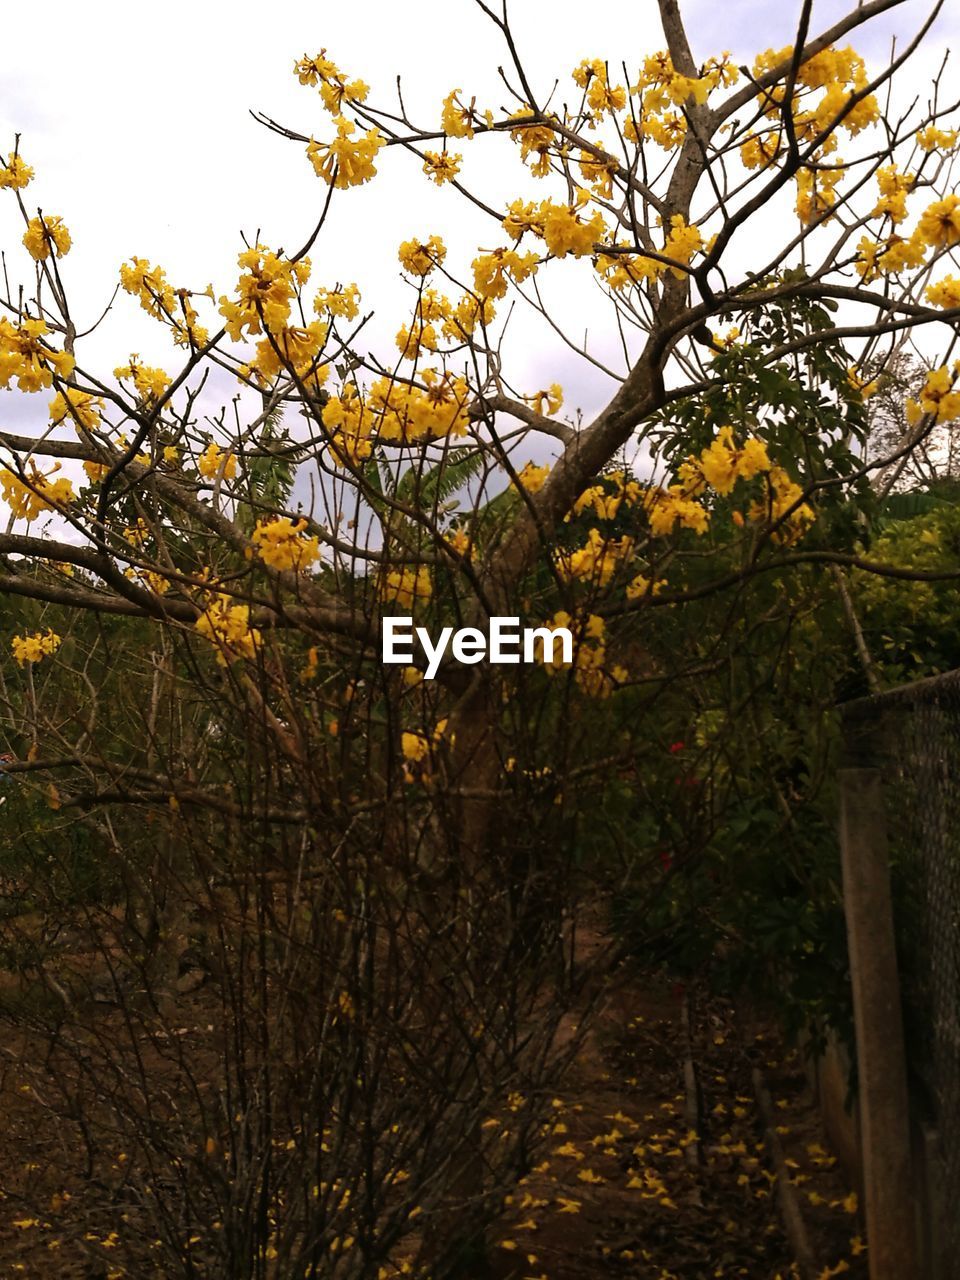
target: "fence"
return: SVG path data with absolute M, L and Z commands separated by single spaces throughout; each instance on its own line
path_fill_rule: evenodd
M 865 1202 L 874 1280 L 907 1280 L 913 1275 L 945 1280 L 960 1279 L 960 670 L 847 704 L 841 709 L 846 751 L 841 779 L 844 886 L 856 1021 Z M 919 1209 L 920 1230 L 915 1232 L 914 1209 Z

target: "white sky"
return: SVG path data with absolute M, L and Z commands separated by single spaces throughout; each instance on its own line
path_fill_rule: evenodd
M 25 198 L 67 221 L 75 243 L 62 268 L 80 325 L 91 323 L 110 298 L 121 262 L 134 253 L 164 266 L 172 283 L 200 289 L 212 281 L 218 296 L 234 286 L 241 230 L 275 247 L 298 248 L 312 227 L 326 192 L 300 146 L 267 133 L 247 112 L 257 107 L 304 133 L 330 136 L 330 120 L 313 89 L 301 88 L 291 70 L 296 57 L 324 48 L 345 71 L 371 83 L 371 101 L 388 104 L 399 72 L 412 118 L 429 125 L 438 122 L 441 99 L 457 85 L 495 109 L 508 101 L 495 72 L 507 55 L 496 30 L 470 0 L 368 0 L 361 4 L 290 0 L 282 4 L 170 0 L 165 5 L 135 6 L 110 0 L 49 0 L 42 6 L 6 5 L 0 42 L 0 144 L 6 154 L 19 131 L 21 152 L 38 173 Z M 364 187 L 336 193 L 327 227 L 313 253 L 315 283 L 356 280 L 364 291 L 364 308 L 380 307 L 375 331 L 390 339 L 404 317 L 395 248 L 401 239 L 440 231 L 465 275 L 477 248 L 503 243 L 503 234 L 447 188 L 437 190 L 421 173 L 413 156 L 381 152 L 378 178 Z M 655 0 L 512 0 L 517 42 L 542 91 L 587 55 L 635 67 L 644 53 L 664 46 Z M 741 63 L 763 48 L 789 43 L 800 0 L 684 0 L 682 5 L 696 58 L 729 48 Z M 174 370 L 177 357 L 161 329 L 122 294 L 106 326 L 77 349 L 80 361 L 103 375 L 133 351 Z M 567 407 L 597 408 L 609 384 L 574 365 L 563 349 L 535 328 L 523 329 L 525 377 L 529 391 L 558 380 L 568 389 Z M 891 34 L 910 34 L 929 7 L 928 0 L 910 0 L 852 38 L 875 69 L 888 52 Z M 951 0 L 908 78 L 925 97 L 929 74 L 960 27 L 960 3 Z M 509 143 L 495 152 L 466 143 L 464 173 L 508 191 L 523 189 L 503 167 Z M 0 423 L 13 429 L 45 418 L 47 395 L 0 394 Z M 9 193 L 0 192 L 0 235 L 14 278 L 30 279 Z M 812 28 L 817 32 L 847 10 L 854 0 L 817 0 Z M 570 290 L 571 273 L 563 271 L 563 299 L 579 305 L 590 295 Z M 599 335 L 601 348 L 617 350 L 614 332 Z

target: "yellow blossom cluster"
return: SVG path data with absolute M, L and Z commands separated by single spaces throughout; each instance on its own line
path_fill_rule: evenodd
M 657 537 L 670 535 L 676 526 L 693 530 L 699 535 L 706 533 L 709 522 L 709 514 L 701 504 L 691 497 L 685 485 L 677 484 L 666 487 L 650 487 L 643 496 L 643 504 L 651 533 Z
M 401 243 L 398 250 L 398 258 L 404 270 L 409 274 L 423 278 L 432 272 L 435 267 L 442 265 L 446 255 L 446 248 L 441 237 L 432 234 L 426 241 L 413 239 Z
M 344 286 L 339 285 L 331 290 L 323 288 L 317 290 L 313 305 L 317 314 L 348 319 L 355 319 L 359 313 L 360 292 L 355 282 Z
M 467 293 L 455 307 L 446 296 L 433 289 L 426 289 L 419 293 L 411 325 L 402 325 L 396 336 L 396 343 L 403 357 L 414 360 L 424 351 L 435 352 L 442 337 L 458 344 L 473 333 L 478 323 L 491 324 L 495 316 L 495 307 L 490 299 L 481 299 Z
M 127 364 L 114 369 L 114 376 L 119 380 L 131 380 L 140 402 L 146 407 L 156 404 L 170 385 L 170 378 L 162 369 L 146 366 L 139 362 L 139 356 L 134 353 Z
M 45 633 L 37 632 L 20 636 L 14 636 L 11 641 L 11 646 L 13 657 L 21 667 L 26 663 L 38 663 L 46 656 L 51 655 L 56 652 L 61 643 L 61 637 L 48 628 Z
M 960 279 L 952 275 L 948 275 L 926 288 L 925 295 L 926 299 L 933 305 L 946 309 L 960 308 Z
M 91 432 L 99 426 L 104 405 L 103 399 L 77 389 L 65 387 L 49 402 L 49 412 L 51 423 L 55 426 L 67 421 L 74 425 L 81 436 L 84 431 Z
M 683 278 L 687 273 L 683 268 L 689 266 L 695 254 L 706 248 L 702 234 L 696 225 L 687 225 L 682 214 L 676 214 L 671 217 L 669 230 L 665 237 L 662 254 L 677 265 L 670 265 L 657 259 L 630 252 L 630 246 L 622 244 L 616 246 L 618 252 L 598 252 L 594 265 L 598 273 L 612 290 L 621 291 L 645 281 L 657 279 L 668 268 L 676 278 Z
M 24 246 L 36 261 L 42 261 L 48 258 L 53 251 L 58 258 L 64 256 L 70 249 L 72 242 L 69 231 L 61 217 L 47 215 L 30 219 L 22 239 Z
M 529 165 L 530 171 L 536 178 L 545 178 L 551 171 L 551 157 L 558 149 L 557 135 L 551 126 L 529 118 L 533 114 L 529 105 L 524 104 L 520 109 L 512 114 L 511 119 L 529 122 L 519 124 L 510 131 L 511 140 L 519 144 L 521 160 Z
M 638 146 L 643 139 L 649 139 L 665 150 L 673 150 L 680 146 L 686 137 L 687 124 L 684 112 L 690 104 L 703 105 L 714 88 L 735 84 L 740 74 L 726 53 L 707 62 L 698 77 L 689 77 L 676 71 L 669 53 L 662 51 L 645 57 L 636 85 L 630 87 L 631 94 L 640 96 L 640 108 L 624 123 L 624 137 Z
M 586 545 L 573 551 L 561 550 L 556 553 L 558 573 L 566 580 L 581 579 L 595 586 L 605 586 L 623 562 L 627 560 L 633 551 L 634 541 L 629 535 L 618 539 L 608 538 L 596 528 L 590 528 Z
M 936 423 L 950 422 L 960 418 L 960 391 L 954 389 L 960 369 L 960 362 L 955 362 L 952 369 L 946 366 L 930 371 L 917 400 L 909 398 L 906 403 L 906 414 L 909 425 L 916 425 L 924 415 L 930 415 Z
M 319 85 L 320 96 L 326 109 L 334 116 L 340 115 L 344 103 L 364 102 L 369 91 L 368 85 L 362 80 L 349 81 L 336 65 L 326 57 L 326 49 L 322 49 L 318 55 L 311 57 L 306 54 L 294 64 L 294 71 L 301 85 L 315 87 Z
M 874 217 L 889 216 L 892 223 L 897 224 L 905 220 L 907 215 L 906 198 L 913 188 L 915 176 L 911 174 L 901 174 L 895 164 L 880 168 L 876 173 L 880 197 L 872 212 Z
M 529 494 L 534 494 L 540 491 L 549 475 L 551 469 L 549 465 L 538 466 L 529 460 L 517 475 L 517 487 Z
M 917 234 L 923 243 L 936 250 L 954 248 L 960 241 L 960 196 L 952 194 L 930 204 L 920 217 L 917 228 Z
M 829 130 L 805 165 L 797 173 L 797 215 L 806 226 L 828 215 L 836 203 L 836 189 L 844 172 L 844 164 L 836 155 L 838 129 L 854 136 L 878 120 L 881 112 L 875 95 L 865 92 L 870 81 L 862 58 L 852 49 L 829 46 L 801 63 L 796 73 L 791 103 L 794 136 L 801 145 L 815 143 Z M 756 58 L 753 68 L 754 78 L 761 81 L 780 70 L 775 83 L 763 91 L 760 101 L 763 114 L 773 123 L 771 128 L 755 130 L 741 145 L 741 160 L 748 169 L 764 168 L 776 162 L 787 142 L 780 125 L 786 91 L 785 80 L 791 68 L 794 49 L 787 47 L 777 51 L 769 49 Z
M 960 130 L 941 130 L 934 124 L 930 124 L 916 133 L 916 141 L 921 150 L 927 153 L 937 150 L 949 153 L 955 149 L 960 139 Z
M 209 340 L 208 331 L 198 323 L 198 312 L 191 302 L 192 293 L 185 289 L 174 289 L 167 279 L 164 268 L 151 266 L 148 260 L 133 256 L 129 263 L 122 264 L 120 270 L 121 284 L 125 291 L 138 298 L 143 309 L 153 317 L 169 324 L 176 343 L 189 349 L 204 346 Z M 212 285 L 203 293 L 212 297 Z
M 575 502 L 571 514 L 578 516 L 590 509 L 597 517 L 604 520 L 612 520 L 617 516 L 624 503 L 630 508 L 640 500 L 642 489 L 640 483 L 623 471 L 614 471 L 604 475 L 602 482 L 588 488 L 581 493 Z
M 582 60 L 573 73 L 573 81 L 585 91 L 585 103 L 593 114 L 594 119 L 591 124 L 602 117 L 624 109 L 627 101 L 627 92 L 623 86 L 609 84 L 606 64 L 599 59 Z
M 768 472 L 769 486 L 766 501 L 753 503 L 748 513 L 750 520 L 756 523 L 768 523 L 773 526 L 771 536 L 773 541 L 779 545 L 791 545 L 802 538 L 815 521 L 815 513 L 809 505 L 802 501 L 803 491 L 799 485 L 791 479 L 783 468 L 773 465 Z
M 462 163 L 462 155 L 444 152 L 440 153 L 427 150 L 424 154 L 423 172 L 432 179 L 438 187 L 449 181 L 453 181 L 459 173 Z
M 922 213 L 913 232 L 907 238 L 894 234 L 883 240 L 876 240 L 864 235 L 859 242 L 856 270 L 866 284 L 883 274 L 894 274 L 923 266 L 929 249 L 938 252 L 955 248 L 960 242 L 960 197 L 951 194 L 930 204 Z
M 653 487 L 647 490 L 643 499 L 651 533 L 657 537 L 670 535 L 676 527 L 691 529 L 699 535 L 705 534 L 709 524 L 709 513 L 699 500 L 708 486 L 721 496 L 729 495 L 738 480 L 748 481 L 759 475 L 771 472 L 772 465 L 763 442 L 755 437 L 749 437 L 739 447 L 734 439 L 732 427 L 722 426 L 714 439 L 698 456 L 690 456 L 676 469 L 679 483 L 665 487 Z
M 878 389 L 880 381 L 876 378 L 863 378 L 855 368 L 851 367 L 847 372 L 847 379 L 850 386 L 864 400 L 869 399 Z
M 493 114 L 488 110 L 481 114 L 477 109 L 475 99 L 471 99 L 469 103 L 465 103 L 459 98 L 462 91 L 459 87 L 451 91 L 443 101 L 441 124 L 444 133 L 449 137 L 473 139 L 477 127 L 489 129 L 493 127 Z
M 306 535 L 307 522 L 304 518 L 294 521 L 287 517 L 259 521 L 252 535 L 252 541 L 261 560 L 266 564 L 279 571 L 305 571 L 319 558 L 318 537 Z
M 217 660 L 221 666 L 228 666 L 231 661 L 240 658 L 253 659 L 261 642 L 260 632 L 250 626 L 248 605 L 232 604 L 231 597 L 224 595 L 217 595 L 207 603 L 195 626 L 198 633 L 218 647 Z
M 445 542 L 458 556 L 470 558 L 472 554 L 472 546 L 470 536 L 464 528 L 457 528 L 452 530 L 445 535 Z
M 605 152 L 602 157 L 582 149 L 578 161 L 578 166 L 585 181 L 590 183 L 594 194 L 602 199 L 611 199 L 613 194 L 613 181 L 619 172 L 620 166 L 616 158 Z
M 658 260 L 629 252 L 630 245 L 617 243 L 618 253 L 602 252 L 597 255 L 595 266 L 597 271 L 609 288 L 615 291 L 623 291 L 644 281 L 657 279 L 665 267 Z
M 521 283 L 536 272 L 539 258 L 532 252 L 522 255 L 510 248 L 499 248 L 489 252 L 481 253 L 472 263 L 475 290 L 481 299 L 501 299 L 506 295 L 508 282 Z
M 550 254 L 561 259 L 569 254 L 577 258 L 593 254 L 597 244 L 603 241 L 606 235 L 606 226 L 601 212 L 595 210 L 589 217 L 581 216 L 581 210 L 589 197 L 586 191 L 581 190 L 576 204 L 558 204 L 551 200 L 542 201 L 538 204 L 516 200 L 509 207 L 508 215 L 503 222 L 504 229 L 517 242 L 527 230 L 543 240 Z
M 571 665 L 576 683 L 588 696 L 601 698 L 609 696 L 617 686 L 627 680 L 628 674 L 625 668 L 620 665 L 607 666 L 606 626 L 602 617 L 590 614 L 573 617 L 565 611 L 558 611 L 546 625 L 551 629 L 562 627 L 570 629 L 573 636 L 573 661 Z M 546 667 L 551 676 L 566 668 L 566 664 L 556 661 Z
M 225 318 L 227 334 L 235 341 L 240 339 L 244 331 L 251 335 L 258 335 L 266 331 L 277 332 L 286 326 L 297 289 L 307 282 L 311 270 L 309 259 L 303 258 L 296 262 L 283 259 L 263 246 L 257 245 L 238 254 L 238 263 L 243 272 L 238 280 L 235 299 L 220 297 L 220 314 Z
M 337 128 L 337 136 L 326 144 L 311 138 L 307 146 L 307 155 L 317 175 L 328 184 L 340 189 L 363 184 L 375 176 L 377 172 L 374 162 L 379 151 L 385 144 L 386 140 L 377 128 L 373 128 L 355 139 L 356 124 L 342 116 L 336 116 L 334 122 Z
M 354 384 L 344 384 L 339 393 L 330 397 L 322 412 L 322 420 L 329 433 L 335 462 L 355 464 L 369 457 L 375 440 L 400 445 L 408 445 L 423 441 L 465 435 L 468 424 L 467 406 L 470 399 L 469 385 L 464 377 L 425 368 L 418 374 L 423 385 L 400 383 L 388 377 L 378 378 L 364 393 Z
M 5 165 L 0 161 L 0 189 L 23 190 L 34 177 L 34 169 L 26 164 L 18 154 L 14 152 L 9 154 Z
M 16 380 L 19 390 L 26 392 L 34 392 L 51 386 L 54 373 L 61 378 L 68 378 L 73 371 L 75 362 L 73 356 L 66 352 L 51 349 L 44 340 L 50 331 L 43 320 L 28 318 L 18 325 L 0 316 L 0 388 L 8 388 L 12 380 Z
M 329 334 L 329 326 L 320 320 L 303 326 L 289 325 L 268 332 L 257 344 L 254 359 L 241 370 L 262 385 L 271 384 L 282 372 L 290 374 L 315 393 L 327 381 L 330 369 L 329 363 L 322 363 L 322 356 Z
M 926 252 L 924 243 L 915 230 L 911 236 L 905 237 L 895 234 L 879 241 L 866 236 L 861 237 L 858 243 L 855 267 L 864 283 L 869 283 L 884 274 L 898 274 L 904 270 L 915 269 L 923 265 Z
M 634 601 L 659 594 L 668 581 L 664 578 L 652 579 L 640 572 L 626 587 L 625 592 L 627 600 Z
M 147 259 L 134 256 L 129 263 L 123 263 L 120 268 L 121 285 L 126 292 L 138 298 L 143 309 L 156 319 L 169 319 L 173 314 L 176 303 L 174 290 L 167 280 L 164 268 L 157 266 L 153 267 Z
M 236 458 L 233 452 L 229 450 L 225 455 L 216 442 L 211 441 L 199 456 L 197 464 L 200 475 L 208 479 L 219 479 L 231 480 L 236 477 L 237 467 Z
M 404 566 L 400 568 L 387 570 L 383 576 L 380 586 L 380 599 L 384 605 L 410 610 L 418 603 L 431 599 L 433 590 L 429 567 L 422 566 Z
M 28 482 L 24 482 L 13 472 L 6 468 L 0 471 L 0 494 L 15 518 L 31 522 L 42 512 L 64 507 L 75 499 L 72 483 L 66 477 L 54 481 L 51 477 L 59 468 L 59 464 L 45 475 L 34 468 Z
M 699 459 L 688 459 L 678 470 L 678 478 L 696 493 L 702 480 L 722 496 L 729 494 L 738 479 L 750 480 L 757 475 L 770 470 L 771 465 L 764 442 L 755 437 L 748 437 L 742 446 L 738 447 L 734 442 L 732 426 L 722 426 L 713 442 L 701 452 Z
M 446 735 L 448 722 L 447 718 L 442 718 L 436 725 L 432 733 L 425 732 L 404 731 L 401 735 L 401 751 L 404 761 L 403 772 L 405 782 L 412 783 L 419 780 L 426 783 L 430 782 L 430 764 L 434 751 L 443 741 Z M 450 735 L 449 740 L 452 744 L 455 735 Z

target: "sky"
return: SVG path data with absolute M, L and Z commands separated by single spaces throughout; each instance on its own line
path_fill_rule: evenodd
M 7 6 L 0 46 L 0 145 L 8 151 L 19 132 L 21 152 L 38 173 L 26 199 L 66 219 L 75 245 L 62 267 L 81 327 L 92 324 L 111 299 L 121 262 L 135 253 L 163 265 L 173 284 L 227 293 L 236 280 L 241 233 L 290 250 L 305 241 L 327 191 L 311 169 L 301 145 L 270 134 L 249 113 L 259 109 L 303 133 L 329 137 L 331 124 L 314 91 L 300 86 L 291 71 L 296 57 L 324 49 L 346 72 L 371 84 L 371 100 L 390 101 L 398 73 L 412 118 L 435 124 L 443 96 L 457 85 L 495 109 L 509 101 L 496 72 L 507 56 L 500 35 L 472 0 L 367 0 L 363 5 L 296 0 L 277 5 L 170 0 L 163 6 L 132 6 L 112 0 L 46 0 L 40 28 L 34 6 Z M 411 156 L 381 153 L 376 181 L 338 194 L 313 257 L 315 282 L 357 281 L 377 314 L 370 332 L 388 342 L 405 316 L 396 250 L 400 239 L 440 232 L 465 267 L 479 246 L 501 244 L 504 233 L 463 203 L 453 190 L 433 188 Z M 513 0 L 511 14 L 519 48 L 542 90 L 588 55 L 636 66 L 643 54 L 664 46 L 655 0 Z M 740 62 L 790 41 L 800 0 L 682 0 L 695 57 L 729 49 Z M 602 375 L 580 369 L 542 327 L 520 325 L 520 371 L 532 391 L 559 380 L 568 391 L 567 407 L 595 411 L 612 388 Z M 133 351 L 173 369 L 172 350 L 159 327 L 122 294 L 101 329 L 77 349 L 82 362 L 107 373 Z M 928 0 L 909 0 L 853 38 L 874 69 L 888 54 L 892 36 L 904 39 L 928 10 Z M 951 0 L 907 77 L 907 92 L 925 92 L 930 73 L 960 29 L 960 5 Z M 12 429 L 44 420 L 46 396 L 0 395 L 0 422 Z M 502 156 L 469 149 L 464 172 L 480 184 L 503 185 Z M 24 258 L 11 199 L 0 200 L 0 239 L 12 266 Z M 594 289 L 585 263 L 562 297 L 592 320 Z M 840 0 L 815 0 L 812 29 L 821 30 L 850 8 Z M 605 351 L 616 350 L 611 332 L 596 339 Z

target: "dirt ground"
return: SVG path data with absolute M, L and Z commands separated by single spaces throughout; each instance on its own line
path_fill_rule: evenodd
M 551 1106 L 550 1130 L 539 1165 L 519 1184 L 490 1236 L 495 1280 L 599 1280 L 606 1277 L 636 1277 L 640 1280 L 697 1280 L 708 1277 L 821 1280 L 841 1274 L 855 1280 L 868 1274 L 857 1202 L 826 1145 L 801 1063 L 784 1045 L 770 1021 L 756 1020 L 745 1030 L 730 1005 L 624 965 L 609 983 L 594 1023 Z M 68 1227 L 74 1197 L 57 1172 L 63 1167 L 62 1134 L 38 1122 L 37 1100 L 13 1069 L 0 1080 L 0 1276 L 92 1280 L 140 1279 L 117 1262 L 117 1236 L 125 1221 L 93 1223 L 81 1240 Z M 751 1073 L 759 1066 L 771 1094 L 777 1132 L 810 1235 L 815 1267 L 801 1274 L 778 1212 L 777 1177 L 767 1151 Z M 509 1110 L 487 1124 L 509 1126 Z
M 649 975 L 627 973 L 616 981 L 603 1011 L 554 1105 L 554 1132 L 541 1165 L 518 1189 L 497 1234 L 497 1275 L 504 1280 L 589 1280 L 618 1276 L 657 1280 L 694 1280 L 717 1277 L 782 1280 L 799 1275 L 777 1204 L 777 1179 L 767 1155 L 752 1075 L 759 1066 L 772 1098 L 776 1131 L 810 1237 L 817 1278 L 867 1276 L 866 1251 L 857 1203 L 826 1144 L 802 1064 L 770 1024 L 759 1023 L 745 1033 L 728 1003 L 697 996 Z M 696 1088 L 692 1097 L 685 1084 L 684 1060 L 689 1054 L 696 1066 Z M 681 1014 L 685 1001 L 693 1011 L 686 1029 Z M 691 1105 L 697 1107 L 697 1128 L 691 1127 Z

